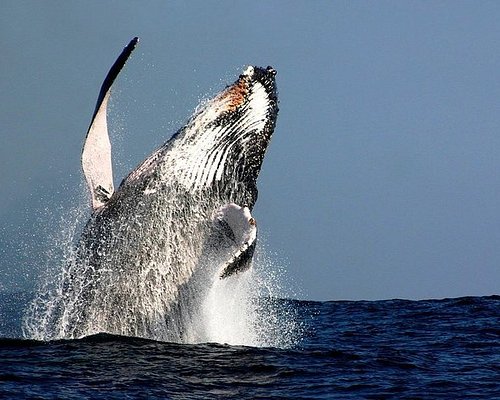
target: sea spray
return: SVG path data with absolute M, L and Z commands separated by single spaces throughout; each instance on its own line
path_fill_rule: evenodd
M 56 323 L 55 316 L 59 314 L 60 299 L 64 297 L 63 284 L 67 270 L 66 266 L 76 259 L 74 241 L 80 235 L 83 224 L 88 217 L 88 199 L 83 180 L 79 186 L 79 193 L 71 198 L 72 207 L 66 209 L 61 205 L 38 212 L 39 219 L 43 217 L 43 224 L 39 222 L 40 236 L 44 237 L 44 247 L 40 252 L 37 265 L 32 267 L 39 272 L 35 286 L 35 296 L 28 305 L 24 313 L 22 327 L 24 337 L 32 339 L 42 340 L 59 339 L 64 337 L 59 330 L 60 326 Z
M 223 280 L 217 277 L 214 277 L 206 294 L 202 302 L 200 319 L 193 324 L 194 332 L 198 332 L 199 336 L 194 338 L 196 342 L 214 342 L 232 344 L 256 345 L 257 341 L 253 322 L 255 318 L 251 295 L 251 282 L 252 270 Z
M 268 255 L 263 242 L 259 243 L 251 269 L 222 280 L 217 273 L 223 265 L 210 265 L 198 276 L 182 288 L 183 295 L 168 315 L 161 307 L 162 286 L 161 279 L 151 279 L 152 275 L 160 273 L 153 263 L 147 268 L 139 268 L 140 279 L 147 280 L 150 286 L 156 283 L 157 287 L 149 287 L 149 292 L 155 295 L 141 296 L 137 288 L 128 288 L 136 291 L 135 302 L 137 310 L 148 309 L 159 322 L 150 326 L 148 334 L 133 329 L 141 315 L 127 314 L 129 319 L 116 321 L 125 328 L 126 335 L 185 343 L 217 342 L 237 345 L 287 347 L 294 345 L 302 334 L 293 307 L 276 300 L 286 295 L 283 289 L 283 269 L 278 262 Z M 72 338 L 68 333 L 68 325 L 79 323 L 80 315 L 72 315 L 79 293 L 66 291 L 68 283 L 78 259 L 75 243 L 81 233 L 82 223 L 87 215 L 87 198 L 80 196 L 79 205 L 63 213 L 64 217 L 60 218 L 56 231 L 52 233 L 45 255 L 46 271 L 41 277 L 37 294 L 26 311 L 23 329 L 25 337 L 41 340 Z M 84 336 L 109 331 L 103 318 L 108 316 L 94 309 L 95 315 Z M 81 291 L 90 286 L 92 282 L 82 282 Z M 54 216 L 47 221 L 55 220 Z
M 197 343 L 212 342 L 261 347 L 274 347 L 285 348 L 297 345 L 303 336 L 303 327 L 298 321 L 297 311 L 294 304 L 282 300 L 290 295 L 291 289 L 286 282 L 284 265 L 269 252 L 265 243 L 260 242 L 253 260 L 253 267 L 248 271 L 238 274 L 227 279 L 220 279 L 216 274 L 211 276 L 206 283 L 207 287 L 199 308 L 184 339 L 185 343 Z

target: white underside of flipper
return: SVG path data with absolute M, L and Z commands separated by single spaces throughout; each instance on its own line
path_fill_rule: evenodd
M 107 106 L 110 95 L 111 86 L 138 43 L 138 38 L 134 38 L 130 42 L 124 49 L 111 68 L 106 77 L 102 85 L 92 120 L 87 133 L 82 153 L 82 166 L 92 199 L 92 207 L 95 210 L 103 206 L 110 198 L 114 192 L 111 152 L 111 147 L 107 125 Z
M 95 116 L 89 129 L 85 142 L 82 154 L 82 166 L 84 173 L 92 198 L 92 206 L 94 210 L 104 205 L 114 192 L 113 177 L 111 155 L 111 146 L 108 133 L 106 112 L 110 92 L 108 91 Z

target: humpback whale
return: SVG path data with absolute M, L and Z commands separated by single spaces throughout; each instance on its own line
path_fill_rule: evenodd
M 75 257 L 66 265 L 57 294 L 47 307 L 33 307 L 45 315 L 35 318 L 45 325 L 44 338 L 76 338 L 100 332 L 164 340 L 181 341 L 208 279 L 233 279 L 250 267 L 257 240 L 257 224 L 251 213 L 257 198 L 257 178 L 276 123 L 278 104 L 274 69 L 248 66 L 234 82 L 199 107 L 185 125 L 125 177 L 116 190 L 113 183 L 111 149 L 107 126 L 107 105 L 113 84 L 139 41 L 135 37 L 124 49 L 109 71 L 101 88 L 82 151 L 82 167 L 89 190 L 92 213 L 75 245 Z

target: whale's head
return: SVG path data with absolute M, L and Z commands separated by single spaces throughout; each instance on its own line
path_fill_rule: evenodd
M 178 165 L 179 181 L 194 190 L 214 189 L 233 201 L 242 202 L 252 208 L 257 197 L 256 181 L 271 137 L 274 130 L 278 111 L 278 103 L 275 79 L 276 72 L 272 67 L 260 68 L 251 66 L 246 68 L 236 81 L 227 87 L 213 98 L 201 105 L 186 125 L 173 138 L 175 148 L 183 154 L 180 165 Z
M 123 198 L 133 187 L 135 192 L 149 196 L 154 193 L 170 192 L 175 188 L 183 188 L 184 193 L 208 195 L 210 191 L 217 194 L 217 200 L 235 203 L 252 208 L 257 198 L 256 183 L 269 142 L 275 127 L 278 110 L 278 104 L 275 80 L 276 71 L 272 68 L 247 67 L 234 83 L 200 106 L 185 126 L 178 131 L 170 140 L 154 152 L 122 181 L 119 192 L 124 192 L 115 196 L 113 181 L 110 144 L 107 126 L 107 105 L 112 84 L 137 44 L 139 38 L 133 38 L 114 63 L 102 85 L 92 120 L 88 130 L 82 154 L 82 165 L 92 198 L 93 211 L 101 209 L 113 198 Z

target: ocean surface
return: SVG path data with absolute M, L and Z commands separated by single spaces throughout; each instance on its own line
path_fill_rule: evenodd
M 0 398 L 57 399 L 301 399 L 500 399 L 500 296 L 418 301 L 393 300 L 383 301 L 347 301 L 317 302 L 290 300 L 276 300 L 284 310 L 294 309 L 294 322 L 302 327 L 302 333 L 296 342 L 286 348 L 235 346 L 218 343 L 188 344 L 163 343 L 144 339 L 100 334 L 77 340 L 64 340 L 47 342 L 22 339 L 21 320 L 29 294 L 0 294 Z

